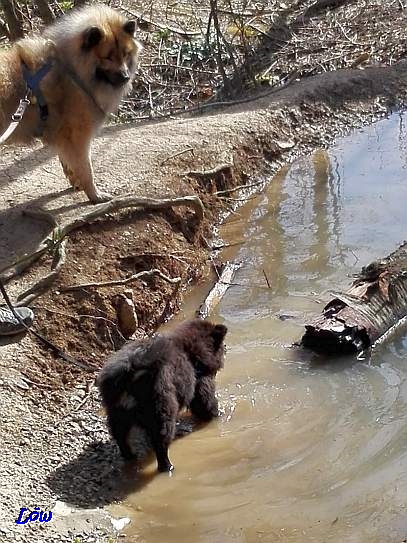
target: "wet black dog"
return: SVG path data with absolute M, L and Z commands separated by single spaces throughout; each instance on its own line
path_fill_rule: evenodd
M 198 420 L 207 422 L 218 415 L 218 404 L 215 394 L 215 376 L 218 370 L 223 367 L 224 349 L 223 341 L 227 331 L 226 327 L 197 319 L 183 322 L 172 333 L 156 335 L 146 340 L 129 342 L 119 351 L 110 357 L 98 377 L 98 384 L 106 410 L 111 434 L 116 441 L 125 459 L 131 459 L 136 457 L 128 441 L 130 431 L 134 426 L 144 431 L 156 454 L 159 471 L 171 471 L 173 467 L 168 457 L 168 448 L 175 435 L 178 414 L 182 408 L 187 407 Z

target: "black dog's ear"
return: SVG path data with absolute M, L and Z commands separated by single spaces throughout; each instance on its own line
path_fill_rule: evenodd
M 136 30 L 137 24 L 135 20 L 129 20 L 124 24 L 123 29 L 126 33 L 132 36 L 134 36 Z
M 86 29 L 83 35 L 82 50 L 90 50 L 94 47 L 101 41 L 102 37 L 102 32 L 100 28 L 96 26 L 93 26 Z
M 219 349 L 227 332 L 227 327 L 223 325 L 219 324 L 215 325 L 211 333 L 214 343 L 215 350 Z

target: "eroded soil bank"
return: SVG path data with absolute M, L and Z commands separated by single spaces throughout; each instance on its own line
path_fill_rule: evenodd
M 216 193 L 268 177 L 284 163 L 315 148 L 328 145 L 338 135 L 383 116 L 392 108 L 402 107 L 405 100 L 407 64 L 401 63 L 393 67 L 335 72 L 293 83 L 281 91 L 204 116 L 133 127 L 108 128 L 95 143 L 94 162 L 96 176 L 110 192 L 117 194 L 130 192 L 141 197 L 165 197 L 198 194 L 205 205 L 205 220 L 198 226 L 193 213 L 185 207 L 158 213 L 128 210 L 112 215 L 74 233 L 68 241 L 66 264 L 53 287 L 33 303 L 36 315 L 35 327 L 56 344 L 80 360 L 100 367 L 106 355 L 124 341 L 117 324 L 117 297 L 131 290 L 139 323 L 135 337 L 150 333 L 182 303 L 182 293 L 211 270 L 211 232 L 224 211 L 237 204 L 239 192 Z M 115 447 L 110 443 L 93 382 L 96 373 L 79 370 L 56 358 L 30 336 L 1 346 L 1 484 L 0 534 L 14 541 L 71 541 L 76 534 L 84 541 L 107 541 L 111 526 L 103 511 L 82 511 L 73 515 L 56 500 L 68 503 L 77 508 L 99 508 L 111 503 L 138 485 L 138 480 L 123 469 Z M 58 163 L 43 149 L 27 150 L 12 149 L 2 152 L 0 168 L 1 203 L 0 218 L 0 260 L 4 266 L 26 252 L 31 252 L 50 229 L 48 224 L 22 214 L 24 208 L 40 206 L 53 214 L 59 223 L 82 213 L 87 206 L 83 196 L 67 191 Z M 74 292 L 63 292 L 67 285 L 123 279 L 134 273 L 154 268 L 171 278 L 182 277 L 181 286 L 177 288 L 159 278 L 147 279 L 124 286 L 83 288 Z M 32 510 L 35 506 L 54 511 L 54 520 L 47 525 L 15 525 L 21 506 Z M 6 287 L 14 298 L 50 268 L 46 258 Z M 209 170 L 225 164 L 232 166 L 211 175 L 193 175 L 190 171 Z

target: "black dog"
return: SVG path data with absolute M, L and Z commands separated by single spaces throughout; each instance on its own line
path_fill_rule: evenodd
M 223 341 L 227 331 L 226 327 L 198 319 L 194 319 L 183 323 L 170 333 L 156 336 L 146 340 L 130 342 L 110 357 L 98 377 L 98 384 L 106 410 L 111 434 L 116 441 L 124 458 L 129 459 L 136 458 L 128 442 L 130 430 L 134 425 L 145 431 L 157 458 L 159 471 L 170 471 L 174 468 L 168 457 L 168 448 L 175 435 L 177 417 L 181 408 L 188 407 L 196 418 L 201 421 L 208 421 L 218 415 L 218 404 L 215 394 L 215 376 L 218 370 L 223 367 L 224 348 Z

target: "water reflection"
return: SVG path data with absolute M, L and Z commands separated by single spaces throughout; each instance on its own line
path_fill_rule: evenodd
M 320 310 L 330 291 L 347 287 L 353 274 L 370 261 L 393 250 L 406 236 L 405 210 L 407 199 L 404 116 L 395 116 L 339 142 L 332 149 L 315 153 L 280 171 L 254 208 L 251 202 L 242 219 L 224 226 L 223 235 L 230 240 L 246 238 L 237 257 L 245 263 L 236 276 L 237 287 L 231 287 L 214 317 L 229 326 L 227 365 L 219 377 L 219 396 L 224 413 L 218 421 L 172 445 L 171 455 L 177 468 L 173 478 L 157 477 L 120 507 L 133 519 L 127 541 L 228 543 L 235 542 L 400 543 L 407 534 L 405 506 L 407 499 L 407 334 L 399 332 L 393 341 L 378 348 L 370 361 L 320 360 L 324 364 L 313 365 L 311 355 L 289 347 L 302 335 L 304 320 Z M 264 272 L 270 280 L 271 288 L 266 287 Z

